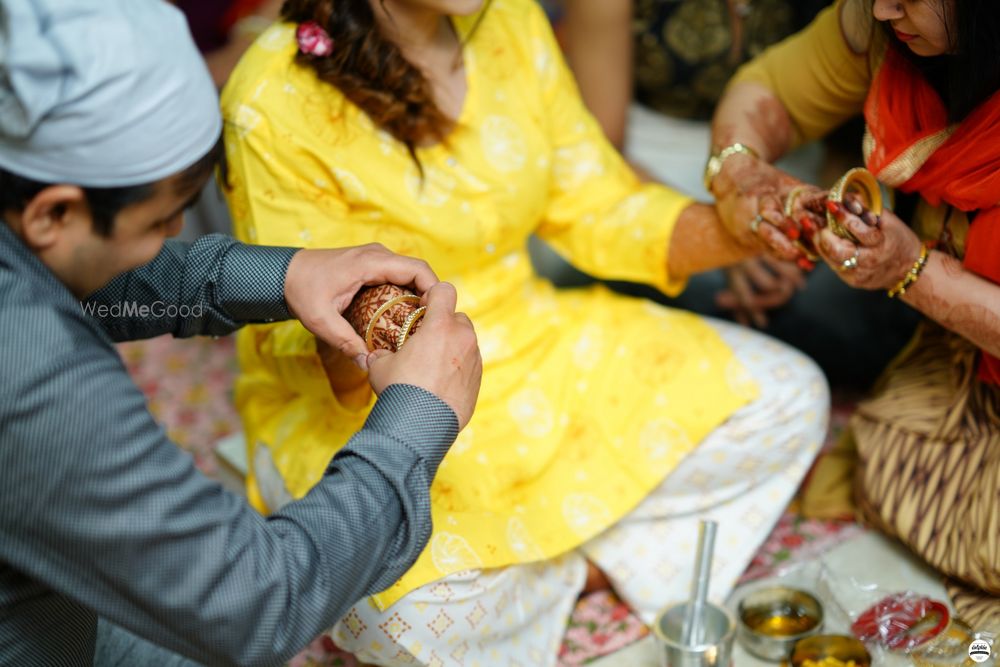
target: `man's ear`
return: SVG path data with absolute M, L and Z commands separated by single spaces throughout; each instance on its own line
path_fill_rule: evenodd
M 80 187 L 72 185 L 54 185 L 45 188 L 35 195 L 24 208 L 20 216 L 20 228 L 22 239 L 29 248 L 37 252 L 46 250 L 52 247 L 66 230 L 82 223 L 89 227 L 92 223 L 85 193 Z

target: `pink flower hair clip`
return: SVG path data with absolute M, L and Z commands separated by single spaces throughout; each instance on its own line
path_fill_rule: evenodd
M 324 28 L 314 21 L 307 21 L 302 23 L 297 27 L 296 34 L 296 38 L 300 52 L 317 57 L 325 57 L 330 55 L 333 50 L 333 41 Z

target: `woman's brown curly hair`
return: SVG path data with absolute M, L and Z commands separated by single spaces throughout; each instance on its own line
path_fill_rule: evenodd
M 335 86 L 352 102 L 369 116 L 375 124 L 406 145 L 411 155 L 416 160 L 415 146 L 428 140 L 443 141 L 453 123 L 435 104 L 431 85 L 420 69 L 408 62 L 396 44 L 384 36 L 377 22 L 369 0 L 286 0 L 282 8 L 282 17 L 295 24 L 313 20 L 325 29 L 333 41 L 333 52 L 328 56 L 322 57 L 298 53 L 295 61 L 313 69 L 321 80 Z

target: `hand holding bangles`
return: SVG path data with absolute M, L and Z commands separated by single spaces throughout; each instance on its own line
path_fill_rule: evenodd
M 829 192 L 810 185 L 800 184 L 793 186 L 785 193 L 783 203 L 783 217 L 778 224 L 770 223 L 795 247 L 800 268 L 809 269 L 822 258 L 817 248 L 818 237 L 826 227 L 839 237 L 858 243 L 858 237 L 837 217 L 838 206 L 848 206 L 850 211 L 861 217 L 867 226 L 877 228 L 882 207 L 881 194 L 877 183 L 872 175 L 864 169 L 852 169 L 839 180 Z M 767 242 L 767 238 L 760 233 L 764 218 L 759 214 L 750 224 L 750 230 Z M 782 248 L 776 248 L 772 242 L 767 244 L 783 256 Z M 856 266 L 857 259 L 850 261 L 848 269 Z
M 482 373 L 482 362 L 473 325 L 467 315 L 456 310 L 457 294 L 453 285 L 440 281 L 419 297 L 408 289 L 389 283 L 366 287 L 358 291 L 344 315 L 371 351 L 368 357 L 368 381 L 377 395 L 392 384 L 407 384 L 425 389 L 449 405 L 457 416 L 459 429 L 464 427 L 470 419 L 477 399 Z M 413 335 L 419 327 L 421 333 Z
M 737 154 L 728 159 L 711 183 L 711 192 L 716 198 L 716 204 L 721 220 L 730 234 L 743 246 L 757 251 L 766 246 L 776 258 L 794 261 L 802 255 L 782 232 L 785 219 L 783 209 L 784 195 L 798 184 L 797 180 L 772 165 L 752 157 Z
M 411 334 L 418 329 L 427 308 L 420 306 L 421 298 L 405 288 L 390 284 L 361 288 L 343 315 L 355 330 L 364 340 L 368 350 L 382 349 L 394 352 L 401 348 Z
M 363 339 L 367 355 L 364 369 L 353 363 L 340 351 L 318 338 L 316 342 L 318 356 L 334 393 L 342 404 L 352 409 L 359 409 L 367 405 L 370 398 L 369 384 L 366 378 L 366 371 L 370 370 L 371 354 L 377 350 L 397 352 L 402 345 L 419 326 L 427 308 L 421 306 L 421 298 L 408 289 L 389 283 L 362 287 L 353 297 L 343 316 L 352 329 Z
M 765 229 L 782 234 L 797 250 L 799 267 L 811 269 L 812 263 L 821 259 L 834 269 L 845 283 L 863 289 L 887 289 L 892 297 L 903 292 L 898 286 L 912 284 L 927 261 L 927 255 L 915 233 L 890 211 L 883 211 L 880 187 L 872 174 L 863 168 L 849 170 L 828 192 L 808 185 L 797 185 L 787 192 L 784 202 L 784 219 L 779 226 L 761 218 L 751 221 L 750 228 L 780 256 L 787 256 L 766 239 Z
M 836 270 L 843 281 L 851 286 L 864 289 L 886 289 L 891 297 L 901 294 L 917 277 L 927 261 L 927 250 L 913 230 L 891 212 L 883 209 L 877 182 L 865 169 L 855 169 L 848 172 L 826 202 L 828 225 L 818 236 L 816 246 L 825 261 Z

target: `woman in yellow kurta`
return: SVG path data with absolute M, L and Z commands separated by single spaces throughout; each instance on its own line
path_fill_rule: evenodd
M 247 53 L 223 94 L 231 207 L 240 237 L 261 244 L 330 246 L 378 242 L 397 252 L 426 259 L 441 278 L 456 284 L 460 306 L 474 321 L 485 363 L 478 411 L 439 469 L 431 494 L 435 531 L 422 557 L 398 583 L 348 614 L 334 633 L 338 642 L 379 664 L 433 663 L 468 643 L 460 656 L 493 665 L 496 654 L 532 665 L 549 664 L 585 569 L 581 547 L 648 619 L 683 588 L 699 511 L 722 521 L 718 594 L 730 587 L 798 484 L 826 429 L 826 388 L 814 366 L 798 354 L 757 334 L 598 289 L 559 291 L 533 273 L 526 243 L 535 232 L 580 267 L 598 275 L 648 283 L 675 294 L 690 271 L 736 260 L 743 253 L 717 224 L 713 211 L 661 186 L 640 184 L 585 111 L 542 12 L 531 0 L 495 0 L 480 14 L 478 1 L 450 0 L 470 15 L 439 19 L 460 46 L 462 96 L 455 122 L 441 142 L 412 148 L 376 123 L 341 91 L 318 77 L 324 57 L 298 55 L 295 23 L 275 25 Z M 309 491 L 335 452 L 364 421 L 372 397 L 348 364 L 327 359 L 327 378 L 312 336 L 299 326 L 281 323 L 248 330 L 239 341 L 243 373 L 236 393 L 250 448 L 249 498 L 265 512 Z M 312 17 L 329 31 L 335 49 L 351 50 L 351 35 L 336 32 L 359 3 L 300 2 L 296 23 Z M 387 3 L 400 24 L 415 5 L 442 6 L 442 2 Z M 519 586 L 539 580 L 530 600 L 514 604 Z

